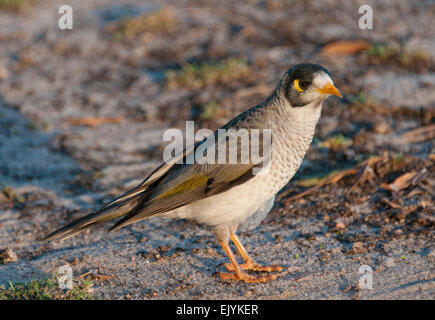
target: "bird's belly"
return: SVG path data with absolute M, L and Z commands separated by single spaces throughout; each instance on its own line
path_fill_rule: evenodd
M 244 220 L 255 213 L 259 207 L 272 197 L 285 186 L 297 170 L 302 160 L 300 159 L 275 157 L 272 154 L 272 162 L 268 173 L 256 175 L 245 183 L 234 187 L 222 193 L 194 202 L 170 212 L 165 213 L 163 216 L 181 218 L 192 220 L 202 224 L 213 226 L 240 222 Z
M 255 211 L 262 202 L 263 192 L 261 187 L 254 176 L 254 178 L 242 185 L 237 186 L 227 191 L 192 203 L 165 214 L 163 216 L 182 218 L 193 220 L 199 223 L 214 226 L 228 223 L 242 219 Z

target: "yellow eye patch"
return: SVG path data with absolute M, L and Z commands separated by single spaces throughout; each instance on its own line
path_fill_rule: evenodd
M 299 79 L 295 79 L 293 82 L 293 85 L 296 90 L 296 91 L 301 92 L 305 91 L 301 88 L 300 89 L 299 83 Z

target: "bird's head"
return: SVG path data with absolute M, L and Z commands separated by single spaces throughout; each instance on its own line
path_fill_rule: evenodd
M 324 100 L 330 95 L 334 95 L 341 98 L 341 94 L 337 88 L 334 85 L 329 72 L 326 69 L 319 65 L 313 64 L 298 64 L 288 70 L 283 77 L 282 82 L 282 92 L 292 107 L 303 107 L 315 102 L 320 102 Z

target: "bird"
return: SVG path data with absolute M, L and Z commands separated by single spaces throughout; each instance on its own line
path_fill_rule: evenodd
M 276 194 L 287 184 L 299 168 L 314 136 L 316 126 L 320 118 L 323 102 L 332 95 L 342 98 L 341 94 L 334 84 L 330 73 L 322 66 L 310 63 L 301 63 L 290 67 L 282 76 L 272 93 L 261 103 L 244 111 L 220 128 L 224 130 L 244 130 L 249 133 L 255 130 L 269 130 L 271 136 L 269 149 L 270 155 L 267 166 L 263 164 L 264 173 L 254 171 L 260 166 L 251 159 L 244 163 L 202 163 L 184 161 L 207 142 L 206 138 L 185 149 L 169 160 L 165 161 L 152 172 L 137 186 L 111 201 L 98 210 L 72 222 L 47 235 L 44 239 L 50 241 L 66 239 L 92 226 L 112 220 L 118 219 L 108 231 L 112 231 L 153 216 L 186 219 L 210 228 L 229 259 L 230 263 L 225 263 L 226 272 L 215 272 L 224 281 L 242 281 L 248 283 L 261 283 L 276 279 L 285 268 L 278 265 L 263 265 L 253 260 L 247 252 L 236 233 L 239 226 L 248 225 L 255 227 L 264 219 L 273 206 Z M 239 264 L 230 246 L 230 238 L 244 262 Z M 222 144 L 228 150 L 231 139 L 213 141 L 215 147 Z M 216 148 L 206 150 L 214 150 L 217 159 Z M 219 130 L 213 133 L 216 137 Z

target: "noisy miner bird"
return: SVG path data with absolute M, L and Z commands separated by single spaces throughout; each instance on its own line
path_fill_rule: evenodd
M 341 97 L 339 90 L 334 86 L 330 73 L 320 65 L 303 63 L 293 66 L 284 74 L 270 97 L 262 103 L 243 112 L 220 129 L 244 129 L 249 132 L 255 129 L 269 129 L 271 134 L 270 159 L 267 172 L 255 175 L 254 170 L 259 167 L 251 160 L 246 163 L 188 163 L 176 160 L 185 159 L 206 142 L 204 139 L 158 167 L 139 185 L 106 205 L 99 210 L 70 223 L 48 235 L 45 239 L 51 240 L 67 238 L 93 225 L 122 217 L 109 230 L 115 230 L 152 216 L 183 218 L 211 226 L 218 241 L 228 256 L 231 264 L 224 264 L 228 272 L 217 273 L 224 280 L 239 280 L 252 283 L 274 280 L 284 268 L 275 265 L 269 266 L 260 265 L 251 259 L 236 234 L 239 225 L 252 222 L 253 217 L 258 223 L 265 217 L 272 207 L 276 195 L 289 181 L 298 169 L 311 142 L 320 116 L 323 102 L 330 95 Z M 239 265 L 229 245 L 230 237 L 244 261 L 243 265 Z M 253 274 L 245 271 L 264 272 Z M 224 143 L 229 144 L 229 138 Z

